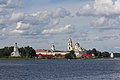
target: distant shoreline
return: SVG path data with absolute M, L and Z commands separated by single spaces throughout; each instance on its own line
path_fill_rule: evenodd
M 80 59 L 70 59 L 62 58 L 50 59 L 46 59 L 36 58 L 38 59 L 34 58 L 27 58 L 15 57 L 1 57 L 0 60 L 120 60 L 120 58 L 92 58 Z
M 14 57 L 1 57 L 0 60 L 34 60 L 34 58 L 26 58 Z

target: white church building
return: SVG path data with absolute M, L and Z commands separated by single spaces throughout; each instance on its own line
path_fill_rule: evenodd
M 75 53 L 76 57 L 81 57 L 83 52 L 87 51 L 86 50 L 80 46 L 79 42 L 76 42 L 75 47 L 73 47 L 72 43 L 73 45 L 72 40 L 70 37 L 68 40 L 68 45 L 67 49 L 69 50 L 65 51 L 60 51 L 56 50 L 55 45 L 56 44 L 52 43 L 50 51 L 46 50 L 40 50 L 42 49 L 36 50 L 36 55 L 49 56 L 61 55 L 64 56 L 70 52 L 72 49 Z
M 14 48 L 14 50 L 11 54 L 12 57 L 20 57 L 20 53 L 18 49 L 17 43 L 15 43 Z
M 75 46 L 74 48 L 72 44 L 72 40 L 73 39 L 69 38 L 68 43 L 68 51 L 72 51 L 71 50 L 75 51 L 76 58 L 77 57 L 81 57 L 79 56 L 83 55 L 81 54 L 87 50 L 85 49 L 84 48 L 80 46 L 79 42 L 77 42 L 76 41 Z

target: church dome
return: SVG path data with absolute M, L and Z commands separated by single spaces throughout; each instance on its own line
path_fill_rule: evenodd
M 55 51 L 55 47 L 54 43 L 52 43 L 51 48 L 51 50 Z
M 78 41 L 75 45 L 75 50 L 77 50 L 82 51 L 80 45 Z
M 70 37 L 68 41 L 70 43 L 72 43 L 72 39 Z
M 78 41 L 75 45 L 75 47 L 80 47 L 80 45 Z

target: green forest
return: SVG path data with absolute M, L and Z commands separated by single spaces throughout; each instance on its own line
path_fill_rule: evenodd
M 27 58 L 31 58 L 36 55 L 36 53 L 34 49 L 32 47 L 28 46 L 27 47 L 23 47 L 19 48 L 19 51 L 22 58 L 24 57 Z M 0 49 L 0 57 L 10 57 L 10 56 L 13 51 L 14 47 L 12 46 L 10 47 L 5 47 Z

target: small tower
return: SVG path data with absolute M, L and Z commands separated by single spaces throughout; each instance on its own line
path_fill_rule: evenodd
M 78 41 L 75 45 L 75 50 L 82 51 L 82 47 L 81 49 L 80 45 Z
M 54 43 L 52 43 L 51 48 L 52 51 L 55 51 L 55 47 Z
M 69 37 L 68 44 L 68 51 L 69 51 L 73 50 L 72 41 L 71 37 L 70 39 Z
M 112 53 L 114 52 L 110 53 L 110 58 L 114 58 L 114 53 Z
M 11 56 L 16 57 L 20 57 L 20 54 L 18 48 L 17 43 L 15 43 L 14 50 L 11 54 Z

